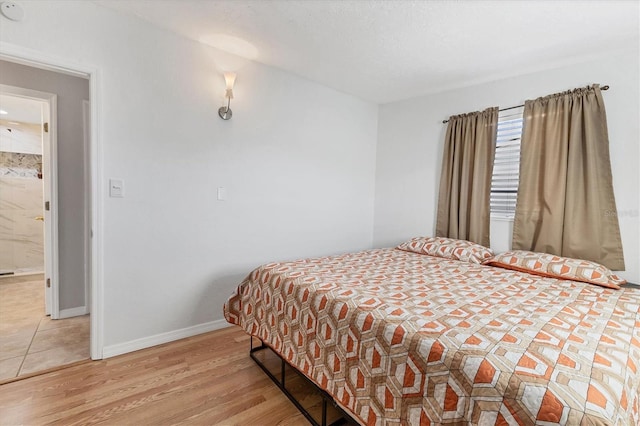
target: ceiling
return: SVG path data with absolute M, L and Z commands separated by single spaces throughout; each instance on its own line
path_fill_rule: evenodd
M 14 96 L 4 94 L 0 94 L 0 120 L 11 122 L 37 124 L 42 123 L 42 102 L 35 100 Z
M 158 26 L 192 39 L 241 56 L 282 69 L 372 102 L 383 103 L 536 71 L 587 59 L 605 51 L 638 46 L 640 1 L 546 1 L 430 0 L 426 1 L 388 0 L 95 0 L 99 4 L 137 16 Z

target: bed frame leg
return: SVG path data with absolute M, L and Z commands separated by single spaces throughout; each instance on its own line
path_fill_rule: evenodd
M 327 416 L 327 401 L 324 397 L 322 400 L 322 411 L 321 418 L 322 426 L 326 426 Z
M 287 362 L 260 339 L 260 345 L 254 345 L 253 336 L 250 337 L 250 356 L 254 361 L 280 389 L 283 393 L 298 409 L 313 426 L 332 426 L 327 424 L 327 402 L 331 401 L 342 417 L 334 423 L 342 425 L 346 424 L 355 425 L 358 423 L 339 407 L 336 404 L 326 392 L 319 388 L 301 373 L 298 374 L 306 381 L 308 385 L 314 388 L 319 392 L 322 399 L 321 406 L 321 420 L 318 422 L 285 387 L 286 371 L 286 366 Z M 259 360 L 255 353 L 263 350 L 270 350 L 281 360 L 280 367 L 280 381 L 277 377 L 278 372 L 273 373 Z

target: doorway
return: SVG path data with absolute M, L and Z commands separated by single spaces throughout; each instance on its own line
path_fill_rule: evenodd
M 0 276 L 34 274 L 45 273 L 44 246 L 44 215 L 43 208 L 44 202 L 43 145 L 43 115 L 48 113 L 48 104 L 44 101 L 16 96 L 0 89 L 0 209 L 3 213 L 0 217 Z
M 0 42 L 0 67 L 3 62 L 24 65 L 33 70 L 45 70 L 60 74 L 83 78 L 88 82 L 89 88 L 86 99 L 90 108 L 85 108 L 86 120 L 90 125 L 86 135 L 87 143 L 85 147 L 86 160 L 84 189 L 87 205 L 85 209 L 86 219 L 84 238 L 88 240 L 84 246 L 89 248 L 82 258 L 86 266 L 85 271 L 87 278 L 85 295 L 88 295 L 84 309 L 91 312 L 90 329 L 91 358 L 95 360 L 103 358 L 104 336 L 104 319 L 105 313 L 103 295 L 104 291 L 103 278 L 103 211 L 102 188 L 104 181 L 102 169 L 102 145 L 99 141 L 100 113 L 97 107 L 101 98 L 100 89 L 100 69 L 95 66 L 77 62 L 66 57 L 61 57 L 16 45 Z
M 68 85 L 70 77 L 0 60 L 2 83 L 21 84 L 17 86 L 0 84 L 0 176 L 3 186 L 0 190 L 0 248 L 3 255 L 0 261 L 0 380 L 89 358 L 90 338 L 87 260 L 89 256 L 85 218 L 90 217 L 87 211 L 85 175 L 87 169 L 84 126 L 86 122 L 84 98 L 88 98 L 88 81 L 75 77 L 76 91 Z M 71 188 L 64 181 L 59 183 L 57 169 L 60 162 L 80 171 L 80 182 Z M 64 114 L 57 119 L 57 95 L 25 88 L 34 81 L 35 86 L 48 79 L 47 92 L 59 91 L 67 100 L 67 105 L 63 105 Z M 79 224 L 74 228 L 67 225 L 67 235 L 78 235 L 75 252 L 72 238 L 58 239 L 58 213 L 63 224 Z M 59 160 L 57 143 L 58 123 L 65 141 L 73 143 Z M 58 203 L 58 191 L 65 192 L 66 187 L 67 197 Z M 70 191 L 79 193 L 76 202 L 67 196 Z M 60 288 L 60 274 L 68 287 Z M 69 97 L 77 105 L 75 109 L 69 106 Z M 31 111 L 31 116 L 25 119 L 27 111 Z
M 0 277 L 44 274 L 45 280 L 54 276 L 57 270 L 56 235 L 57 227 L 55 211 L 51 211 L 51 202 L 55 197 L 55 167 L 51 167 L 55 146 L 55 138 L 51 137 L 53 131 L 50 127 L 51 118 L 55 116 L 55 95 L 0 84 L 0 273 Z M 49 285 L 43 285 L 46 315 L 58 318 L 58 309 L 52 314 L 53 294 L 50 278 Z

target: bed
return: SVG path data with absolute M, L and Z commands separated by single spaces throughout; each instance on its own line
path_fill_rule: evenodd
M 368 425 L 431 425 L 438 424 L 511 425 L 553 424 L 572 425 L 639 425 L 640 351 L 640 290 L 625 288 L 617 290 L 586 283 L 546 277 L 469 262 L 422 254 L 395 248 L 370 250 L 336 256 L 266 264 L 251 272 L 224 306 L 226 320 L 256 337 L 331 396 L 357 422 Z

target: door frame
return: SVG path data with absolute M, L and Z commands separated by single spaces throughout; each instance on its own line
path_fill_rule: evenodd
M 104 303 L 103 270 L 103 204 L 102 197 L 104 185 L 102 145 L 99 140 L 100 120 L 99 100 L 101 99 L 99 80 L 100 76 L 99 68 L 67 58 L 55 56 L 46 53 L 10 43 L 0 41 L 0 59 L 25 65 L 79 77 L 88 78 L 90 90 L 90 142 L 89 146 L 90 166 L 90 186 L 89 191 L 91 207 L 90 218 L 91 225 L 89 238 L 91 251 L 90 256 L 91 297 L 90 338 L 91 342 L 90 349 L 92 359 L 102 359 L 104 344 Z
M 43 192 L 43 204 L 49 202 L 50 209 L 46 210 L 43 205 L 44 225 L 45 297 L 45 313 L 55 320 L 59 318 L 59 291 L 58 223 L 57 159 L 57 95 L 25 88 L 0 84 L 0 93 L 39 102 L 45 105 L 42 116 L 41 125 L 48 123 L 48 132 L 41 128 L 42 136 L 42 154 Z M 46 282 L 51 283 L 47 288 Z
M 85 290 L 85 306 L 89 314 L 91 311 L 91 234 L 91 147 L 91 104 L 89 100 L 83 100 L 82 104 L 83 118 L 84 166 L 84 231 L 87 237 L 84 242 Z

